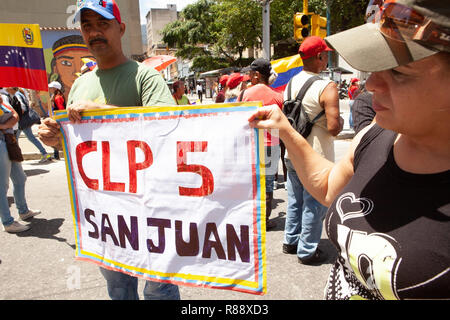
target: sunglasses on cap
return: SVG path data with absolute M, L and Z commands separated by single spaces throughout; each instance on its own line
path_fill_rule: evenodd
M 382 34 L 387 37 L 399 41 L 412 40 L 431 45 L 442 45 L 447 48 L 450 48 L 450 29 L 441 26 L 433 22 L 428 18 L 411 8 L 398 3 L 394 0 L 371 0 L 367 8 L 365 19 L 367 23 L 378 23 Z

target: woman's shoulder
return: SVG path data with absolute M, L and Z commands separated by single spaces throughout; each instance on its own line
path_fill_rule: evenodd
M 359 132 L 352 143 L 354 150 L 354 159 L 353 161 L 354 169 L 356 169 L 361 161 L 363 161 L 364 154 L 369 154 L 369 157 L 375 156 L 380 157 L 383 155 L 387 156 L 394 143 L 398 133 L 380 127 L 377 123 L 373 123 L 366 127 Z

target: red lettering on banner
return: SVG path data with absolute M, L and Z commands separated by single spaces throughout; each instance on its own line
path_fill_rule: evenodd
M 197 197 L 206 196 L 212 194 L 214 187 L 214 179 L 212 174 L 210 170 L 206 167 L 202 165 L 187 164 L 187 152 L 207 152 L 207 141 L 192 141 L 188 142 L 182 141 L 177 141 L 177 172 L 192 172 L 198 174 L 202 177 L 202 184 L 199 188 L 195 188 L 179 187 L 179 194 L 183 196 L 193 196 Z
M 153 162 L 153 155 L 151 150 L 147 143 L 140 141 L 130 140 L 132 141 L 127 141 L 127 149 L 129 165 L 129 181 L 130 179 L 129 192 L 132 193 L 137 193 L 137 171 L 145 169 L 151 166 Z M 145 157 L 144 161 L 140 163 L 136 163 L 136 148 L 140 148 L 143 152 Z
M 109 191 L 125 192 L 125 184 L 123 183 L 115 182 L 111 182 L 110 175 L 110 147 L 109 142 L 103 140 L 102 145 L 102 162 L 103 184 L 103 189 Z
M 77 145 L 76 150 L 76 162 L 77 160 L 78 169 L 83 180 L 88 188 L 95 190 L 99 190 L 99 185 L 98 180 L 88 178 L 83 168 L 82 161 L 84 156 L 88 153 L 92 152 L 97 151 L 97 142 L 95 141 L 87 141 Z
M 181 141 L 177 141 L 177 173 L 190 172 L 200 175 L 202 179 L 202 183 L 200 187 L 196 188 L 192 188 L 179 186 L 179 194 L 182 196 L 189 196 L 198 197 L 207 196 L 213 193 L 214 189 L 214 178 L 212 173 L 206 166 L 195 164 L 187 164 L 187 152 L 207 152 L 208 141 L 191 141 L 187 142 Z M 128 167 L 129 173 L 129 193 L 137 193 L 137 171 L 149 168 L 153 163 L 153 154 L 148 144 L 143 141 L 131 140 L 127 142 Z M 103 190 L 119 192 L 125 192 L 125 182 L 115 182 L 111 181 L 111 175 L 110 156 L 111 158 L 110 143 L 107 141 L 102 141 L 102 162 Z M 83 157 L 87 154 L 91 152 L 97 151 L 97 141 L 87 141 L 81 143 L 76 146 L 76 160 L 80 174 L 87 187 L 94 190 L 99 190 L 99 183 L 97 179 L 90 179 L 86 174 L 83 167 Z M 136 148 L 140 148 L 144 154 L 144 160 L 141 162 L 136 162 Z

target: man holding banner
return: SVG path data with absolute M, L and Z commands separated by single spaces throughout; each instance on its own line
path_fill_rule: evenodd
M 67 112 L 70 120 L 76 123 L 81 121 L 81 113 L 90 109 L 96 109 L 111 108 L 111 106 L 140 106 L 173 105 L 174 102 L 168 87 L 158 72 L 151 68 L 127 59 L 122 50 L 121 39 L 125 31 L 125 25 L 121 20 L 119 8 L 114 0 L 89 2 L 78 0 L 75 21 L 80 20 L 82 36 L 89 50 L 95 57 L 97 61 L 97 68 L 77 79 L 74 84 L 69 95 Z M 137 278 L 117 271 L 100 268 L 101 272 L 107 281 L 108 293 L 112 299 L 138 299 L 137 287 L 138 285 Z M 144 292 L 144 299 L 180 299 L 178 286 L 173 284 L 160 282 L 146 281 Z M 39 130 L 39 136 L 46 145 L 61 147 L 61 134 L 58 123 L 51 118 L 46 118 Z

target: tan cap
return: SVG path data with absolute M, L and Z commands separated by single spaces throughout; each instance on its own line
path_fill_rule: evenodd
M 325 41 L 342 56 L 345 61 L 354 68 L 361 71 L 372 72 L 380 71 L 389 69 L 428 57 L 438 52 L 438 50 L 432 50 L 421 45 L 413 41 L 398 41 L 385 37 L 380 31 L 378 24 L 368 23 L 363 25 L 341 32 L 325 38 Z
M 450 52 L 450 47 L 445 42 L 436 44 L 436 42 L 425 40 L 412 40 L 407 37 L 399 40 L 392 37 L 384 36 L 380 30 L 380 25 L 377 23 L 369 23 L 328 37 L 324 40 L 332 47 L 353 67 L 358 70 L 372 72 L 385 70 L 389 69 L 428 57 L 440 51 L 445 51 Z M 369 3 L 369 8 L 374 4 L 380 6 L 384 2 L 407 7 L 417 12 L 429 21 L 439 26 L 448 32 L 450 25 L 450 8 L 447 1 L 439 0 L 387 0 L 383 1 L 379 0 L 374 0 Z

